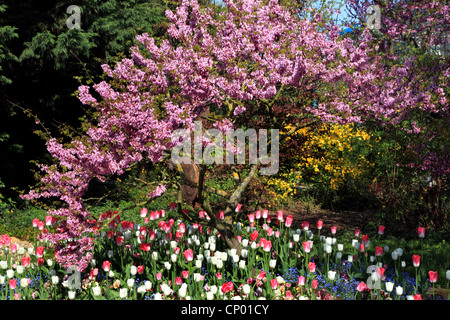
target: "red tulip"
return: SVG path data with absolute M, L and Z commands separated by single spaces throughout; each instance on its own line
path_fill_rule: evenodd
M 193 251 L 192 249 L 188 249 L 184 251 L 183 254 L 184 256 L 188 262 L 193 260 Z
M 216 278 L 219 280 L 223 279 L 222 278 L 222 274 L 218 272 L 217 274 L 216 272 Z
M 381 225 L 380 225 L 378 229 L 378 233 L 379 235 L 383 235 L 384 234 L 385 226 Z
M 419 238 L 424 238 L 425 236 L 425 228 L 423 227 L 419 227 L 418 230 L 418 234 Z
M 173 211 L 176 209 L 176 203 L 175 202 L 171 202 L 169 206 L 169 208 L 172 212 Z
M 414 300 L 422 300 L 422 298 L 420 294 L 417 294 L 413 296 Z
M 32 227 L 37 228 L 38 227 L 39 219 L 36 218 L 32 220 Z
M 255 218 L 254 214 L 249 214 L 248 217 L 248 221 L 251 223 L 253 223 L 255 219 Z
M 314 273 L 316 269 L 316 267 L 315 262 L 310 262 L 308 263 L 309 271 L 310 273 Z
M 120 236 L 116 237 L 116 242 L 118 246 L 122 246 L 124 243 L 124 238 L 123 236 Z
M 258 231 L 256 230 L 255 229 L 251 235 L 250 233 L 250 239 L 253 241 L 255 241 L 258 236 Z
M 189 271 L 187 270 L 183 270 L 181 273 L 183 278 L 186 279 L 187 279 L 189 275 Z
M 419 267 L 420 265 L 420 256 L 418 255 L 414 255 L 412 256 L 413 266 L 415 267 Z
M 38 224 L 38 230 L 42 231 L 44 228 L 44 221 L 39 221 Z
M 106 260 L 106 261 L 103 262 L 102 267 L 105 272 L 109 272 L 110 270 L 111 264 L 110 262 Z
M 183 282 L 181 277 L 176 277 L 175 280 L 175 284 L 177 285 L 181 285 Z
M 292 225 L 293 219 L 292 215 L 288 215 L 287 217 L 286 215 L 285 224 L 286 227 L 290 227 Z
M 433 271 L 429 271 L 429 275 L 430 281 L 431 283 L 435 283 L 437 280 L 437 272 Z
M 369 238 L 368 235 L 363 235 L 362 237 L 362 241 L 365 245 L 366 244 L 369 242 Z
M 44 265 L 45 261 L 43 258 L 37 258 L 37 265 L 40 266 Z
M 230 280 L 230 282 L 227 282 L 222 285 L 221 289 L 223 293 L 226 293 L 233 290 L 233 284 Z
M 312 288 L 315 289 L 317 288 L 318 284 L 318 283 L 316 279 L 313 279 L 312 284 Z
M 355 229 L 355 233 L 354 231 L 355 236 L 357 236 L 358 237 L 360 233 L 360 230 L 359 229 Z
M 151 244 L 147 243 L 142 243 L 140 246 L 141 249 L 145 251 L 149 252 L 151 248 Z
M 309 229 L 309 222 L 307 221 L 303 221 L 302 224 L 302 229 L 306 231 Z M 323 221 L 322 224 L 323 226 Z M 319 222 L 318 223 L 319 225 Z
M 383 254 L 383 248 L 379 246 L 378 245 L 375 249 L 375 255 L 378 256 L 382 256 Z
M 360 245 L 360 252 L 364 252 L 365 248 L 365 246 L 362 242 Z
M 238 203 L 237 208 L 236 206 L 235 212 L 239 212 L 242 206 L 242 204 Z

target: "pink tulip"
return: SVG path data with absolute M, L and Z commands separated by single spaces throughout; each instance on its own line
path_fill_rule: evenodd
M 35 218 L 32 220 L 32 227 L 37 228 L 38 227 L 39 219 Z
M 223 279 L 222 278 L 222 273 L 218 273 L 220 272 L 216 273 L 216 278 L 219 280 Z
M 363 282 L 361 281 L 358 285 L 357 287 L 357 291 L 361 292 L 364 291 L 367 287 L 367 285 Z
M 299 276 L 298 281 L 298 285 L 303 286 L 305 285 L 305 277 L 303 276 Z
M 181 277 L 176 277 L 175 280 L 175 284 L 177 285 L 181 285 L 183 282 Z
M 15 279 L 10 279 L 9 282 L 9 287 L 12 291 L 13 290 L 15 289 L 17 284 L 17 280 Z
M 158 272 L 160 273 L 156 273 L 156 278 L 157 280 L 161 280 L 162 278 L 162 273 Z
M 293 219 L 292 215 L 288 215 L 287 217 L 286 215 L 285 224 L 286 227 L 290 227 L 292 225 Z
M 255 218 L 254 214 L 249 214 L 248 217 L 248 221 L 251 223 L 253 223 L 255 219 Z
M 424 238 L 425 236 L 425 228 L 423 227 L 419 227 L 418 230 L 418 234 L 419 238 Z
M 24 267 L 28 267 L 30 264 L 30 257 L 22 257 L 22 266 Z
M 148 209 L 145 208 L 141 208 L 140 212 L 140 216 L 143 218 L 147 216 L 146 215 L 148 214 Z
M 242 206 L 243 205 L 239 203 L 236 208 L 235 211 L 235 212 L 239 212 Z
M 437 276 L 438 276 L 437 272 L 433 271 L 429 271 L 430 284 L 431 283 L 435 283 L 437 280 Z
M 303 221 L 302 224 L 302 229 L 306 231 L 309 229 L 309 222 L 307 221 Z
M 291 292 L 289 291 L 291 290 L 287 290 L 286 293 L 286 299 L 288 300 L 292 300 L 294 298 Z
M 265 243 L 263 245 L 263 250 L 266 252 L 270 252 L 272 246 L 272 242 L 270 241 L 265 241 Z
M 184 251 L 183 254 L 184 256 L 188 262 L 193 260 L 193 251 L 192 249 L 188 249 Z
M 322 220 L 318 220 L 317 223 L 317 229 L 321 230 L 323 226 L 323 221 Z
M 420 258 L 422 258 L 418 255 L 413 255 L 412 258 L 413 266 L 415 267 L 419 267 L 420 265 Z
M 313 279 L 312 284 L 312 288 L 315 289 L 318 287 L 318 281 L 315 279 Z
M 336 226 L 332 226 L 331 228 L 331 232 L 333 235 L 336 234 L 337 229 Z
M 303 242 L 303 250 L 307 253 L 309 253 L 311 249 L 311 242 L 309 241 L 305 241 L 307 242 Z
M 106 260 L 106 261 L 103 262 L 102 267 L 105 272 L 109 272 L 110 270 L 111 264 L 110 262 Z
M 143 265 L 139 265 L 137 268 L 137 273 L 141 275 L 144 273 L 144 267 Z
M 310 273 L 314 273 L 316 269 L 316 267 L 315 262 L 309 262 L 308 265 L 309 271 Z
M 276 289 L 278 286 L 278 281 L 275 279 L 271 279 L 270 282 L 272 289 Z
M 257 280 L 261 280 L 265 277 L 266 273 L 267 272 L 265 272 L 262 270 L 261 270 L 258 275 L 257 278 Z
M 43 257 L 44 249 L 44 247 L 40 246 L 39 245 L 36 249 L 36 257 L 40 258 Z
M 260 219 L 261 217 L 261 211 L 259 210 L 258 209 L 255 213 L 255 219 Z
M 183 278 L 186 279 L 187 279 L 189 275 L 189 271 L 187 270 L 183 270 L 181 273 Z
M 264 209 L 262 212 L 262 217 L 263 219 L 267 219 L 268 217 L 268 210 Z
M 381 225 L 380 225 L 378 229 L 378 233 L 379 235 L 383 235 L 384 234 L 385 226 Z
M 233 284 L 230 280 L 230 282 L 227 282 L 222 285 L 221 289 L 223 293 L 226 293 L 233 290 Z
M 282 211 L 281 210 L 277 212 L 277 220 L 281 222 L 285 221 L 284 220 L 284 216 Z

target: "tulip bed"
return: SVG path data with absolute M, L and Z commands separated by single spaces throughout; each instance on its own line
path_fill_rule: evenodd
M 401 248 L 391 250 L 383 244 L 384 227 L 380 226 L 378 234 L 372 235 L 361 234 L 357 229 L 351 239 L 339 235 L 339 229 L 322 230 L 323 222 L 319 221 L 314 227 L 304 220 L 300 228 L 292 228 L 292 217 L 279 211 L 276 216 L 271 216 L 266 210 L 249 215 L 246 220 L 234 223 L 235 232 L 241 244 L 242 250 L 229 249 L 217 231 L 203 224 L 209 218 L 205 212 L 199 212 L 200 222 L 190 224 L 176 218 L 170 210 L 148 212 L 145 208 L 140 210 L 140 222 L 122 221 L 117 212 L 107 212 L 91 222 L 96 225 L 95 244 L 93 259 L 87 269 L 79 273 L 74 267 L 64 268 L 53 260 L 51 247 L 36 240 L 34 247 L 27 250 L 11 243 L 9 235 L 2 235 L 0 243 L 2 251 L 0 265 L 0 299 L 41 300 L 113 300 L 118 299 L 141 300 L 182 300 L 186 299 L 199 300 L 253 300 L 257 299 L 276 300 L 327 300 L 331 299 L 354 300 L 389 300 L 421 299 L 430 287 L 436 282 L 437 274 L 421 267 L 421 255 L 414 253 L 407 253 Z M 405 272 L 405 266 L 414 264 L 415 274 L 411 275 Z M 425 230 L 419 227 L 419 237 L 424 237 Z M 403 260 L 412 254 L 412 261 Z M 444 276 L 450 279 L 450 270 Z M 43 225 L 36 221 L 35 225 Z

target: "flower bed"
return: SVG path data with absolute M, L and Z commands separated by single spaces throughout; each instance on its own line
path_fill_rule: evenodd
M 86 270 L 79 271 L 74 267 L 64 267 L 54 262 L 52 248 L 44 243 L 36 242 L 33 248 L 26 249 L 11 243 L 9 235 L 2 235 L 1 242 L 2 252 L 0 264 L 0 299 L 50 299 L 61 300 L 122 299 L 145 300 L 170 299 L 215 300 L 219 299 L 248 300 L 260 299 L 275 300 L 321 300 L 336 299 L 341 300 L 392 299 L 397 300 L 431 298 L 426 292 L 436 281 L 436 275 L 430 270 L 423 270 L 419 255 L 413 255 L 412 261 L 406 261 L 404 257 L 412 255 L 399 248 L 394 250 L 382 245 L 384 229 L 381 225 L 378 235 L 361 235 L 357 229 L 352 239 L 346 239 L 339 235 L 339 229 L 322 230 L 322 220 L 313 228 L 305 221 L 299 229 L 292 229 L 292 218 L 279 211 L 276 216 L 270 216 L 267 211 L 257 211 L 247 220 L 233 224 L 242 249 L 228 249 L 217 230 L 206 227 L 209 216 L 200 211 L 201 223 L 188 224 L 184 221 L 171 218 L 172 212 L 163 210 L 149 213 L 142 208 L 140 223 L 120 220 L 118 213 L 107 212 L 91 222 L 98 232 L 92 235 L 95 244 L 92 261 Z M 409 275 L 404 269 L 414 264 L 415 275 Z M 14 261 L 11 256 L 20 257 Z

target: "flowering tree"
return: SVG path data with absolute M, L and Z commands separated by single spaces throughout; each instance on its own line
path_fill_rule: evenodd
M 83 271 L 91 257 L 93 241 L 88 235 L 95 231 L 82 198 L 93 178 L 103 181 L 111 175 L 120 175 L 135 164 L 148 159 L 152 163 L 168 161 L 171 150 L 181 142 L 175 135 L 177 129 L 193 130 L 197 119 L 226 133 L 241 119 L 252 119 L 247 110 L 266 110 L 268 128 L 283 128 L 289 123 L 295 123 L 288 135 L 305 125 L 300 114 L 289 114 L 278 120 L 273 110 L 283 96 L 295 92 L 304 112 L 317 121 L 341 123 L 362 122 L 369 118 L 395 120 L 401 110 L 407 110 L 417 103 L 417 98 L 422 92 L 411 92 L 408 81 L 404 78 L 410 66 L 385 67 L 369 46 L 372 39 L 370 31 L 366 30 L 361 36 L 359 45 L 349 38 L 340 39 L 338 26 L 324 23 L 319 13 L 311 20 L 299 18 L 293 5 L 280 5 L 276 0 L 225 0 L 226 9 L 220 12 L 199 5 L 196 0 L 184 0 L 175 13 L 167 10 L 166 15 L 171 23 L 168 29 L 169 39 L 158 44 L 146 34 L 136 36 L 141 45 L 131 48 L 131 58 L 125 58 L 113 68 L 103 64 L 102 69 L 110 79 L 94 85 L 92 94 L 88 86 L 79 86 L 79 99 L 83 104 L 91 106 L 95 111 L 93 119 L 85 124 L 85 134 L 65 145 L 55 139 L 50 139 L 47 144 L 48 150 L 58 163 L 40 166 L 46 175 L 42 178 L 40 187 L 23 196 L 28 199 L 56 197 L 64 202 L 63 207 L 47 212 L 62 219 L 56 231 L 43 233 L 39 237 L 55 244 L 56 259 L 64 266 L 78 265 Z M 232 217 L 246 187 L 261 168 L 261 162 L 249 165 L 249 174 L 237 184 L 234 192 L 229 193 L 204 186 L 205 163 L 198 165 L 198 180 L 193 182 L 198 188 L 198 205 L 210 218 L 199 222 L 217 229 L 229 246 L 240 250 L 240 246 L 231 228 Z M 216 217 L 208 198 L 209 193 L 215 193 L 227 198 L 227 204 Z M 149 188 L 149 197 L 157 196 L 178 184 L 168 181 L 153 181 L 153 187 Z M 179 192 L 177 211 L 191 222 L 196 218 L 182 210 L 182 199 Z M 431 102 L 421 107 L 429 110 L 435 106 Z M 205 138 L 202 142 L 206 147 L 211 141 Z M 183 175 L 182 166 L 177 167 Z M 232 153 L 234 146 L 228 146 Z

